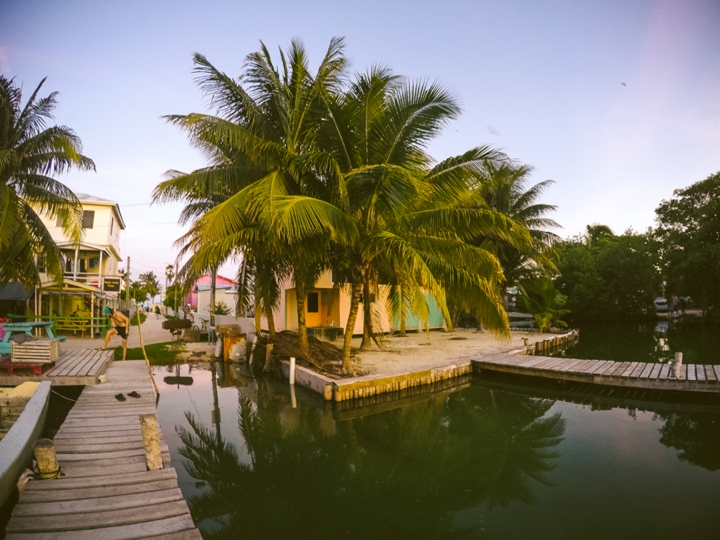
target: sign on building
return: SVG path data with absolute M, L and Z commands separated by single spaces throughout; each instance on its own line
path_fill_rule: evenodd
M 111 278 L 105 277 L 103 281 L 104 283 L 104 292 L 119 292 L 120 290 L 121 278 Z

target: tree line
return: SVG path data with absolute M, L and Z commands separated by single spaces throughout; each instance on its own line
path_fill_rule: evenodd
M 555 244 L 559 276 L 555 279 L 558 290 L 567 297 L 566 307 L 574 320 L 611 321 L 643 318 L 654 314 L 654 299 L 659 296 L 677 300 L 681 307 L 694 306 L 702 310 L 705 320 L 714 324 L 720 321 L 720 192 L 720 173 L 716 173 L 687 187 L 675 190 L 671 199 L 661 201 L 656 210 L 656 226 L 644 232 L 627 231 L 617 236 L 605 225 L 589 225 L 585 234 Z

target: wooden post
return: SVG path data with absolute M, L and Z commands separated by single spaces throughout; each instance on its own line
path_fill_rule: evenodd
M 524 346 L 527 346 L 528 344 L 528 339 L 527 337 L 523 337 L 522 339 L 524 343 Z
M 143 443 L 146 454 L 146 462 L 148 470 L 155 470 L 163 468 L 159 439 L 158 428 L 158 423 L 156 415 L 150 414 L 145 415 L 139 415 L 141 427 Z
M 676 352 L 674 359 L 672 363 L 672 371 L 675 378 L 679 377 L 682 365 L 683 357 L 683 352 Z
M 295 375 L 296 361 L 295 357 L 291 357 L 290 359 L 289 376 L 289 381 L 291 385 L 295 385 Z
M 297 403 L 295 391 L 295 386 L 293 383 L 290 387 L 291 406 L 293 409 L 297 408 Z
M 53 441 L 49 439 L 38 439 L 33 445 L 34 454 L 38 466 L 39 476 L 42 479 L 58 478 L 61 472 L 57 459 Z
M 157 395 L 159 395 L 159 390 L 153 375 L 150 363 L 145 350 L 144 345 L 141 328 L 140 312 L 138 309 L 136 312 L 137 315 L 138 329 L 141 348 L 146 364 L 150 377 Z

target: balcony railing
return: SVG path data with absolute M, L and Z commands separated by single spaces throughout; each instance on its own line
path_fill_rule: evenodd
M 96 272 L 78 272 L 76 275 L 72 272 L 66 272 L 63 274 L 64 278 L 101 288 L 103 278 L 117 278 L 120 276 L 114 275 L 100 275 Z

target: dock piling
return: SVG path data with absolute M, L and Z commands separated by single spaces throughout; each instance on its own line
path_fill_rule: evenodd
M 672 371 L 675 378 L 679 378 L 682 366 L 683 358 L 683 352 L 676 352 L 672 364 Z
M 57 460 L 54 442 L 49 439 L 38 439 L 33 445 L 33 449 L 38 468 L 37 472 L 40 479 L 54 479 L 60 476 L 61 470 Z
M 144 414 L 139 416 L 141 427 L 143 444 L 146 452 L 146 462 L 148 470 L 153 470 L 162 469 L 163 465 L 159 440 L 157 415 L 152 414 Z

